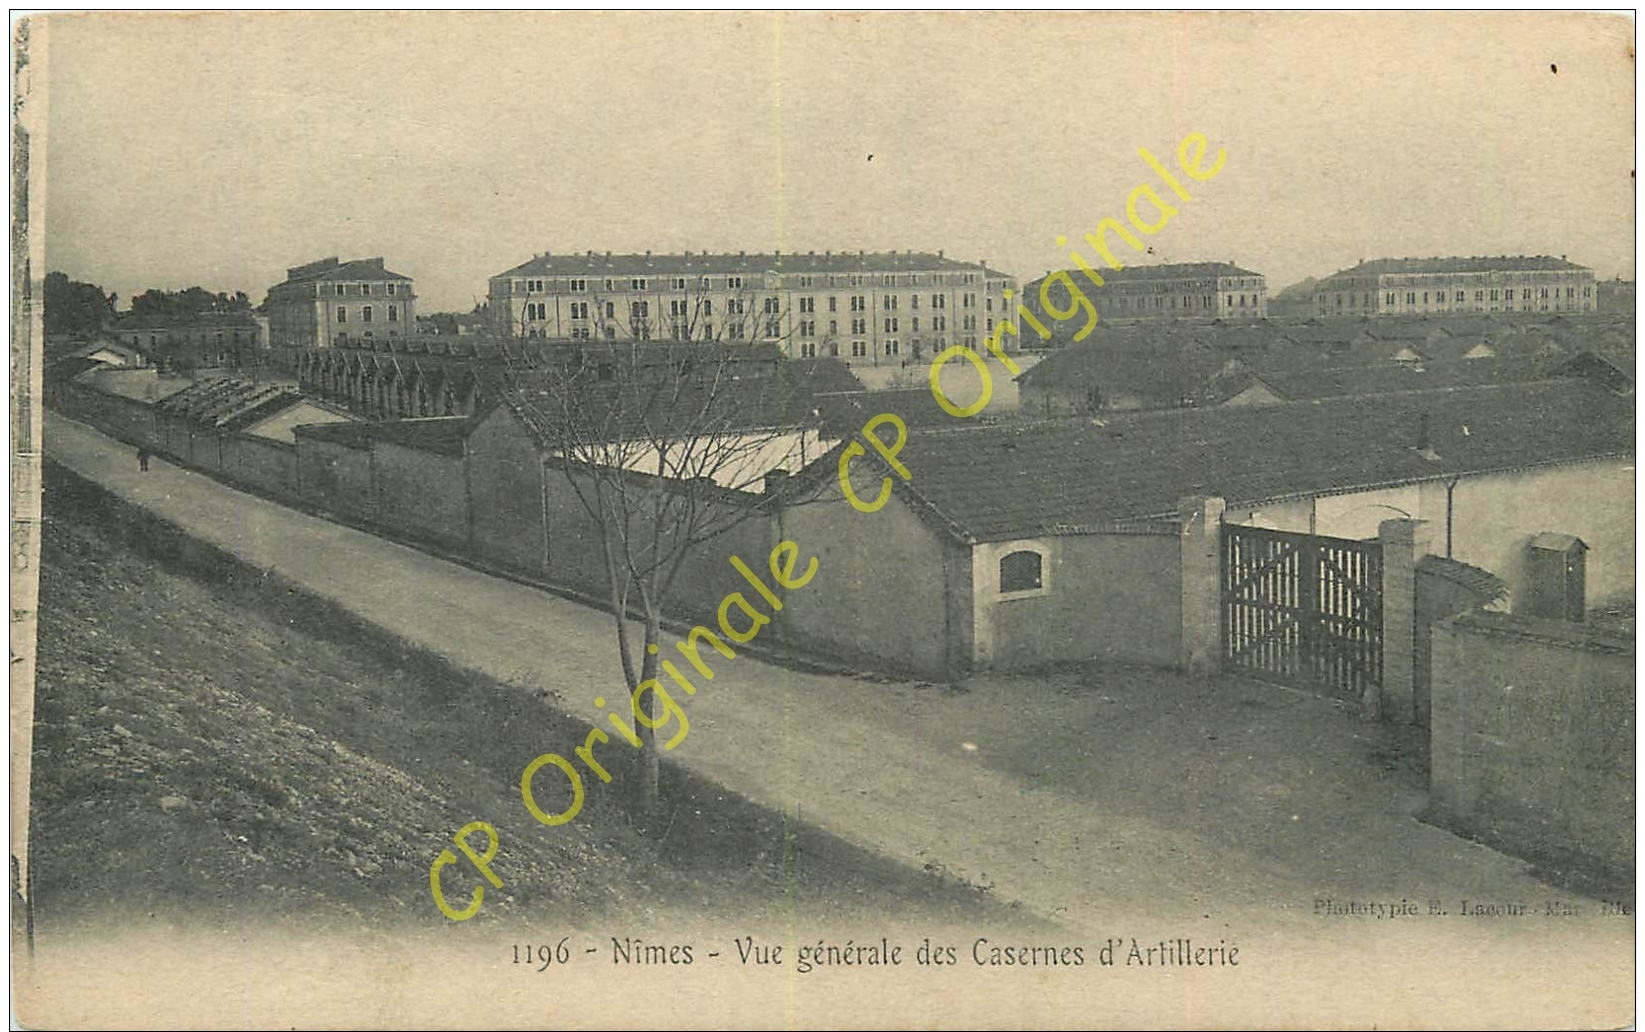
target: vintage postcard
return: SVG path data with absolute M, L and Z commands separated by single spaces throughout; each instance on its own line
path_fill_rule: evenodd
M 1614 1028 L 1635 1022 L 1635 25 L 1631 13 L 454 12 L 50 13 L 12 18 L 10 966 L 14 1028 L 943 1028 Z

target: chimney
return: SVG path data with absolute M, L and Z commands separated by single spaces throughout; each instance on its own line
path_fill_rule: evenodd
M 1418 438 L 1415 448 L 1419 451 L 1427 451 L 1430 447 L 1429 422 L 1429 415 L 1425 412 L 1420 415 L 1418 431 Z
M 944 249 L 939 249 L 936 256 L 940 259 L 944 258 Z

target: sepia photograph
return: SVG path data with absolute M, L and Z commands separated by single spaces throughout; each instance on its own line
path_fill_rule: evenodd
M 915 11 L 13 12 L 11 26 L 9 963 L 13 1028 L 1618 1028 L 1636 1023 L 1636 28 L 1634 12 Z

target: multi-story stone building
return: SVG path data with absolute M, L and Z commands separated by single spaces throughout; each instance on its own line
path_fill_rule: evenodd
M 1125 267 L 1117 270 L 1102 268 L 1095 270 L 1105 282 L 1098 288 L 1081 269 L 1066 270 L 1066 275 L 1095 306 L 1102 322 L 1265 318 L 1267 313 L 1266 277 L 1226 262 L 1204 262 Z M 1029 283 L 1023 303 L 1052 334 L 1051 341 L 1065 343 L 1069 335 L 1080 330 L 1089 318 L 1078 314 L 1062 324 L 1048 317 L 1039 296 L 1042 286 L 1054 273 Z M 1046 298 L 1052 306 L 1065 310 L 1070 303 L 1066 288 L 1053 282 Z M 1018 328 L 1031 345 L 1037 335 L 1031 324 Z
M 254 353 L 267 348 L 267 320 L 252 311 L 228 312 L 203 312 L 184 315 L 127 314 L 108 327 L 108 332 L 120 341 L 140 350 L 155 364 L 167 369 L 190 370 L 197 368 L 241 368 L 255 363 Z
M 792 358 L 837 357 L 856 364 L 898 363 L 927 358 L 955 344 L 980 348 L 1006 309 L 1005 294 L 1016 280 L 985 265 L 946 258 L 943 252 L 867 252 L 835 253 L 544 254 L 491 278 L 487 297 L 495 333 L 510 338 L 730 340 L 771 341 Z M 1007 335 L 1002 346 L 1015 351 L 1017 340 Z
M 401 336 L 415 334 L 415 297 L 411 278 L 385 269 L 383 257 L 346 262 L 333 257 L 288 269 L 287 280 L 270 288 L 265 305 L 269 323 L 269 343 L 274 347 L 322 347 L 379 336 Z
M 1545 256 L 1470 257 L 1377 259 L 1368 261 L 1320 280 L 1315 289 L 1315 313 L 1320 316 L 1371 316 L 1495 312 L 1580 312 L 1597 310 L 1593 271 L 1560 258 Z

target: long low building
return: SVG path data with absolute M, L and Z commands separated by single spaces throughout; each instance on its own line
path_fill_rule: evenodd
M 1315 287 L 1315 313 L 1319 316 L 1384 316 L 1476 312 L 1589 312 L 1597 310 L 1593 270 L 1551 256 L 1477 256 L 1471 257 L 1388 258 L 1365 261 L 1320 280 Z
M 785 602 L 786 629 L 808 647 L 933 677 L 958 677 L 978 668 L 1018 668 L 1098 658 L 1170 665 L 1180 663 L 1185 607 L 1193 601 L 1184 586 L 1185 497 L 1224 499 L 1223 523 L 1355 539 L 1375 538 L 1382 520 L 1406 518 L 1428 521 L 1436 553 L 1480 567 L 1521 591 L 1527 542 L 1543 531 L 1576 535 L 1588 545 L 1587 594 L 1593 600 L 1630 596 L 1633 588 L 1633 399 L 1583 379 L 1233 408 L 1141 413 L 1108 420 L 955 429 L 913 434 L 898 457 L 911 474 L 905 482 L 866 456 L 852 465 L 856 494 L 872 500 L 886 479 L 894 500 L 870 515 L 852 511 L 836 484 L 838 454 L 821 458 L 802 480 L 820 491 L 818 502 L 793 506 L 785 515 L 785 531 L 821 560 L 814 589 Z
M 1393 524 L 1409 528 L 1406 569 L 1423 549 L 1493 574 L 1513 597 L 1531 597 L 1535 543 L 1554 537 L 1579 544 L 1586 570 L 1577 602 L 1631 601 L 1634 584 L 1634 408 L 1631 393 L 1581 378 L 1239 407 L 1137 413 L 1109 419 L 914 430 L 898 456 L 909 480 L 845 440 L 830 449 L 812 430 L 831 418 L 815 398 L 776 379 L 746 384 L 748 421 L 714 425 L 725 441 L 774 468 L 742 468 L 739 485 L 636 474 L 636 487 L 697 494 L 733 530 L 693 545 L 668 601 L 670 615 L 696 624 L 739 583 L 729 557 L 765 554 L 786 539 L 820 564 L 812 587 L 787 598 L 771 632 L 799 651 L 861 666 L 951 681 L 985 669 L 1017 669 L 1092 659 L 1191 667 L 1217 632 L 1219 534 L 1292 532 L 1362 543 Z M 359 426 L 332 409 L 293 414 L 298 399 L 288 390 L 259 384 L 201 383 L 158 402 L 148 388 L 115 394 L 75 381 L 54 401 L 76 415 L 167 456 L 301 504 L 441 548 L 513 575 L 598 595 L 608 570 L 600 559 L 600 530 L 584 507 L 579 465 L 557 458 L 556 407 L 536 405 L 525 383 L 465 417 L 441 417 Z M 863 513 L 845 498 L 839 481 L 842 457 L 858 499 L 887 497 L 878 509 Z M 670 442 L 677 428 L 648 419 L 625 439 Z M 621 431 L 630 419 L 600 420 L 601 433 Z

